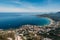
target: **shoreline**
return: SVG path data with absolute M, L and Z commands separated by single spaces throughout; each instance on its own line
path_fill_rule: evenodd
M 41 17 L 44 18 L 48 18 L 46 19 L 50 21 L 50 23 L 48 24 L 42 25 L 45 26 L 49 26 L 49 27 L 54 24 L 55 21 L 52 19 L 48 17 Z
M 52 18 L 48 18 L 46 19 L 50 20 L 50 24 L 46 26 L 50 26 L 54 24 L 54 20 L 50 19 Z
M 45 26 L 49 26 L 49 27 L 54 24 L 55 21 L 53 19 L 46 17 L 41 17 L 44 18 L 48 18 L 46 19 L 50 21 L 50 23 L 48 24 L 42 25 Z

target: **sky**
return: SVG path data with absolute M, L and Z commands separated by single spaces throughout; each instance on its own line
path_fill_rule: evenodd
M 0 12 L 55 12 L 60 11 L 60 0 L 0 0 Z

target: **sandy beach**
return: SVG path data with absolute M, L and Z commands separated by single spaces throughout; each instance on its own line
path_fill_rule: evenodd
M 46 26 L 50 26 L 54 24 L 54 20 L 53 20 L 50 18 L 47 19 L 50 20 L 50 24 Z

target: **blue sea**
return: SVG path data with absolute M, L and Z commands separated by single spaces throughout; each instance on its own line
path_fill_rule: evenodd
M 50 22 L 51 21 L 46 18 L 44 18 L 36 16 L 36 15 L 40 15 L 40 13 L 0 13 L 0 29 L 7 29 L 14 28 L 18 28 L 22 26 L 23 25 L 28 25 L 26 24 L 33 25 L 37 25 L 41 26 L 48 25 Z

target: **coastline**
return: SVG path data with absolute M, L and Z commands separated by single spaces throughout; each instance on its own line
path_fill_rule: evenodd
M 52 19 L 47 17 L 48 20 L 50 20 L 50 24 L 48 25 L 45 26 L 50 26 L 54 24 L 54 20 L 52 20 Z
M 50 23 L 48 24 L 42 25 L 44 26 L 48 26 L 49 27 L 54 24 L 55 21 L 52 19 L 48 17 L 41 17 L 43 18 L 47 18 L 48 21 L 49 19 Z
M 50 21 L 50 23 L 48 24 L 42 25 L 45 26 L 49 26 L 49 27 L 54 24 L 55 21 L 52 19 L 48 17 L 41 17 L 43 18 L 48 18 L 46 19 Z M 38 16 L 40 17 L 42 16 Z

